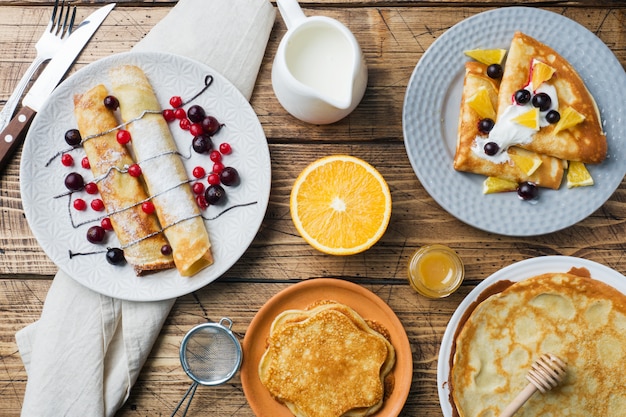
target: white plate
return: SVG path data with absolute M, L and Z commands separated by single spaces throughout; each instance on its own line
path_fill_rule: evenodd
M 626 295 L 626 277 L 618 272 L 601 264 L 581 258 L 562 256 L 545 256 L 521 261 L 504 268 L 491 275 L 474 288 L 461 303 L 449 321 L 442 339 L 438 360 L 437 379 L 439 398 L 444 417 L 453 417 L 450 400 L 449 379 L 452 344 L 459 324 L 468 309 L 486 289 L 498 282 L 505 281 L 518 282 L 544 273 L 557 272 L 569 272 L 573 267 L 580 268 L 585 268 L 589 271 L 592 278 L 605 283 L 613 287 Z
M 626 143 L 623 139 L 626 126 L 626 75 L 619 61 L 602 41 L 581 25 L 561 15 L 535 8 L 511 7 L 480 13 L 457 24 L 437 39 L 419 61 L 410 79 L 405 98 L 403 116 L 404 142 L 410 162 L 422 185 L 438 204 L 458 219 L 479 229 L 504 235 L 527 236 L 544 234 L 568 227 L 587 217 L 597 209 L 611 196 L 626 174 Z M 477 48 L 508 48 L 513 35 L 517 29 L 549 45 L 573 64 L 597 102 L 608 141 L 607 159 L 599 166 L 589 166 L 589 170 L 595 181 L 595 186 L 569 189 L 564 185 L 558 190 L 541 189 L 539 199 L 535 205 L 521 200 L 513 193 L 482 195 L 483 176 L 458 172 L 453 169 L 464 68 L 464 64 L 468 59 L 462 51 Z
M 48 256 L 63 270 L 80 283 L 97 292 L 120 299 L 143 301 L 167 299 L 190 293 L 217 279 L 241 257 L 256 235 L 264 217 L 269 199 L 271 180 L 271 169 L 269 151 L 265 135 L 256 115 L 247 101 L 233 85 L 216 71 L 191 59 L 169 54 L 132 52 L 112 56 L 94 63 L 80 70 L 57 88 L 34 120 L 26 139 L 21 162 L 20 188 L 26 216 L 33 233 Z M 225 125 L 213 138 L 215 147 L 222 142 L 229 142 L 233 150 L 232 154 L 224 156 L 224 165 L 236 167 L 240 175 L 240 184 L 235 187 L 225 187 L 228 200 L 224 206 L 211 206 L 202 214 L 209 219 L 230 206 L 251 203 L 255 204 L 230 210 L 217 219 L 206 222 L 212 244 L 214 264 L 192 277 L 182 277 L 173 269 L 138 278 L 130 265 L 112 266 L 107 262 L 104 254 L 69 257 L 69 251 L 85 253 L 119 244 L 113 233 L 108 233 L 107 245 L 93 245 L 86 240 L 86 231 L 94 222 L 74 229 L 70 221 L 69 212 L 77 221 L 102 214 L 89 209 L 83 213 L 68 209 L 68 198 L 53 198 L 67 191 L 64 185 L 64 177 L 71 171 L 79 172 L 87 179 L 91 172 L 80 167 L 80 161 L 85 154 L 81 147 L 72 151 L 75 162 L 73 167 L 64 167 L 58 157 L 49 166 L 45 165 L 58 151 L 68 149 L 64 136 L 66 130 L 77 127 L 73 112 L 73 96 L 101 83 L 108 85 L 107 69 L 122 64 L 135 64 L 142 68 L 150 80 L 163 108 L 169 108 L 169 97 L 176 95 L 189 100 L 203 88 L 205 76 L 212 75 L 215 82 L 194 101 Z M 210 171 L 213 164 L 207 155 L 198 155 L 190 149 L 192 136 L 173 123 L 171 130 L 182 155 L 193 155 L 190 160 L 183 159 L 189 174 L 197 164 Z M 82 192 L 87 203 L 94 197 Z

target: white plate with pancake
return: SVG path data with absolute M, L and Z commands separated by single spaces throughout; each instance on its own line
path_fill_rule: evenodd
M 396 363 L 393 371 L 395 386 L 390 396 L 379 411 L 372 416 L 379 417 L 395 417 L 400 413 L 408 396 L 411 384 L 413 371 L 413 360 L 410 344 L 403 326 L 391 308 L 379 297 L 364 287 L 348 281 L 337 279 L 318 278 L 303 281 L 287 288 L 273 296 L 256 314 L 246 332 L 243 343 L 244 358 L 241 369 L 241 379 L 245 395 L 253 411 L 259 416 L 286 417 L 294 416 L 287 407 L 274 400 L 267 389 L 262 385 L 258 375 L 259 362 L 265 350 L 271 324 L 277 315 L 288 309 L 303 309 L 312 304 L 321 300 L 332 300 L 349 306 L 366 320 L 373 320 L 383 325 L 389 332 L 392 344 L 396 351 Z
M 256 235 L 264 217 L 269 199 L 271 180 L 271 162 L 266 138 L 256 114 L 242 94 L 224 77 L 212 68 L 185 57 L 160 53 L 140 53 L 132 52 L 107 57 L 78 71 L 57 88 L 34 120 L 26 139 L 21 161 L 20 183 L 24 209 L 29 224 L 40 245 L 56 265 L 86 287 L 102 294 L 121 299 L 140 301 L 152 301 L 173 298 L 199 289 L 217 279 L 241 257 Z M 190 99 L 203 89 L 206 75 L 214 76 L 213 84 L 190 104 L 198 104 L 225 125 L 213 138 L 214 148 L 224 141 L 232 146 L 232 154 L 223 156 L 224 165 L 237 168 L 241 183 L 234 187 L 225 187 L 228 199 L 224 205 L 211 206 L 203 212 L 203 217 L 215 219 L 205 220 L 212 245 L 214 263 L 192 277 L 181 277 L 176 268 L 141 277 L 136 276 L 131 265 L 113 266 L 108 263 L 104 253 L 70 257 L 68 253 L 86 253 L 105 250 L 107 246 L 116 247 L 117 241 L 113 233 L 108 233 L 108 241 L 103 245 L 93 245 L 86 240 L 86 231 L 93 223 L 74 228 L 70 219 L 70 213 L 77 223 L 102 214 L 89 209 L 81 213 L 69 207 L 69 199 L 57 197 L 65 192 L 64 179 L 69 172 L 76 171 L 87 177 L 89 170 L 81 169 L 80 162 L 84 154 L 83 148 L 73 149 L 74 167 L 64 167 L 58 157 L 47 164 L 59 151 L 69 149 L 64 139 L 65 132 L 75 127 L 73 95 L 84 92 L 99 83 L 111 86 L 106 77 L 108 69 L 124 64 L 138 65 L 147 75 L 163 108 L 170 108 L 169 99 L 173 96 L 180 96 L 185 100 Z M 198 155 L 190 148 L 192 136 L 175 123 L 169 126 L 180 153 L 192 158 L 183 160 L 190 177 L 194 167 L 200 165 L 210 172 L 213 164 L 207 155 Z M 97 196 L 84 195 L 87 203 Z
M 455 25 L 438 38 L 420 59 L 410 79 L 405 97 L 403 116 L 404 142 L 409 159 L 416 174 L 424 188 L 438 204 L 458 219 L 481 230 L 511 236 L 529 236 L 545 234 L 566 228 L 586 218 L 609 199 L 626 174 L 626 142 L 619 139 L 626 128 L 626 75 L 619 61 L 601 40 L 581 25 L 561 15 L 540 9 L 521 7 L 512 7 L 493 10 L 475 15 Z M 457 136 L 458 120 L 465 62 L 470 59 L 463 54 L 465 50 L 480 48 L 508 48 L 515 31 L 521 31 L 553 48 L 571 63 L 581 76 L 598 104 L 608 143 L 607 159 L 600 165 L 587 167 L 595 181 L 595 186 L 568 189 L 563 184 L 559 190 L 540 189 L 539 199 L 533 204 L 519 199 L 515 193 L 482 194 L 482 185 L 485 177 L 455 171 L 453 165 Z
M 606 266 L 586 259 L 564 256 L 545 256 L 521 261 L 504 268 L 491 275 L 474 288 L 461 303 L 451 318 L 446 328 L 442 341 L 438 359 L 437 380 L 439 398 L 444 417 L 450 417 L 454 415 L 451 403 L 449 384 L 451 364 L 455 340 L 459 327 L 479 302 L 489 295 L 497 293 L 505 288 L 511 283 L 518 282 L 541 274 L 553 272 L 567 272 L 575 268 L 583 268 L 587 270 L 592 278 L 609 285 L 626 295 L 626 277 L 618 272 Z

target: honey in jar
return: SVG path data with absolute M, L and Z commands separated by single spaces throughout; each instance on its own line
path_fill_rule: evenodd
M 458 289 L 464 277 L 464 267 L 462 262 L 456 253 L 451 249 L 446 246 L 437 244 L 423 247 L 416 251 L 409 262 L 408 269 L 409 282 L 414 289 L 419 293 L 430 298 L 440 298 L 448 296 Z

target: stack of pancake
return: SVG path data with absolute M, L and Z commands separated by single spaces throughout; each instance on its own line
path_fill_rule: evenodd
M 389 340 L 389 335 L 386 329 L 376 322 L 365 320 L 349 306 L 332 301 L 321 301 L 303 310 L 287 310 L 277 316 L 271 326 L 266 350 L 259 363 L 259 376 L 262 383 L 276 400 L 286 405 L 296 417 L 368 416 L 379 410 L 393 389 L 393 378 L 392 371 L 396 360 L 395 351 Z
M 567 373 L 562 385 L 544 394 L 536 394 L 521 408 L 516 416 L 626 416 L 626 380 L 623 369 L 626 362 L 626 296 L 612 287 L 582 274 L 580 269 L 574 273 L 548 273 L 515 283 L 500 293 L 491 296 L 477 306 L 457 333 L 450 377 L 451 396 L 459 416 L 498 416 L 528 383 L 525 377 L 535 360 L 545 353 L 555 354 L 567 363 Z
M 514 36 L 505 62 L 501 79 L 492 79 L 487 74 L 487 66 L 477 62 L 466 62 L 454 167 L 456 170 L 505 179 L 517 183 L 530 181 L 541 187 L 558 189 L 562 181 L 564 170 L 570 160 L 588 164 L 598 164 L 606 158 L 607 142 L 601 125 L 600 116 L 596 103 L 579 75 L 569 62 L 548 46 L 518 31 Z M 520 127 L 504 117 L 510 107 L 517 105 L 513 97 L 517 91 L 525 88 L 532 90 L 533 96 L 539 86 L 531 86 L 533 66 L 538 61 L 554 69 L 554 75 L 544 83 L 555 90 L 558 104 L 553 101 L 553 108 L 563 116 L 569 107 L 585 118 L 581 123 L 559 131 L 555 129 L 556 123 L 542 123 L 530 137 L 523 139 L 504 138 L 494 136 L 516 136 L 514 130 Z M 496 113 L 496 127 L 490 132 L 478 131 L 481 118 L 469 102 L 479 89 L 485 89 Z M 541 165 L 530 175 L 518 166 L 510 155 L 515 153 L 529 157 L 542 159 Z M 484 143 L 500 141 L 509 142 L 497 155 L 488 155 L 483 149 Z M 539 116 L 545 118 L 546 110 Z

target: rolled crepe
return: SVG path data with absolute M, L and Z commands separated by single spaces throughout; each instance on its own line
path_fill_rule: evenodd
M 111 69 L 109 74 L 112 84 L 114 96 L 119 100 L 121 115 L 125 123 L 131 121 L 127 127 L 131 134 L 131 143 L 136 162 L 140 165 L 148 191 L 151 196 L 161 225 L 173 251 L 174 262 L 181 276 L 190 276 L 213 263 L 208 233 L 190 186 L 187 174 L 168 126 L 161 113 L 161 108 L 152 87 L 144 73 L 138 66 L 125 65 Z M 145 110 L 157 112 L 144 114 Z
M 74 97 L 74 111 L 78 128 L 83 138 L 93 135 L 97 136 L 84 141 L 83 145 L 89 160 L 93 175 L 98 179 L 97 185 L 114 230 L 124 250 L 124 255 L 128 263 L 132 265 L 138 275 L 174 267 L 173 257 L 161 254 L 161 249 L 167 242 L 155 215 L 143 212 L 141 202 L 149 198 L 139 179 L 132 176 L 125 172 L 127 167 L 134 163 L 127 148 L 116 141 L 116 131 L 104 134 L 100 134 L 115 128 L 118 124 L 113 112 L 105 107 L 103 102 L 108 93 L 104 85 L 98 85 L 85 93 Z

